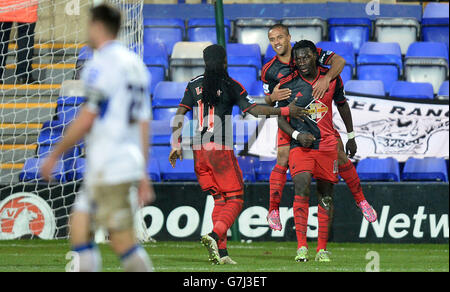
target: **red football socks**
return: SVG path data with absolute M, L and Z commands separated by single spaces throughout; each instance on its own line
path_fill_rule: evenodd
M 307 224 L 309 209 L 309 197 L 304 197 L 296 195 L 294 199 L 293 208 L 296 233 L 298 245 L 297 249 L 303 246 L 307 247 L 307 235 L 306 237 L 307 229 Z
M 222 209 L 225 205 L 225 201 L 222 196 L 221 198 L 217 199 L 215 198 L 213 211 L 212 214 L 212 218 L 213 226 L 217 223 L 220 213 Z M 227 239 L 226 233 L 224 237 L 219 239 L 218 244 L 218 248 L 221 249 L 226 249 Z
M 225 238 L 228 230 L 232 225 L 236 219 L 242 209 L 243 205 L 243 199 L 231 199 L 227 200 L 225 204 L 220 211 L 219 216 L 218 214 L 217 220 L 214 224 L 213 232 L 215 232 L 219 237 L 221 239 Z
M 282 195 L 283 190 L 286 183 L 287 178 L 286 171 L 287 173 L 287 168 L 276 164 L 271 173 L 269 181 L 270 187 L 270 198 L 269 213 L 273 210 L 277 210 L 279 207 Z
M 329 228 L 329 224 L 330 218 L 329 213 L 330 212 L 325 209 L 319 204 L 318 207 L 318 226 L 319 224 L 318 231 L 318 239 L 317 252 L 321 249 L 326 249 L 329 233 L 328 226 Z
M 353 164 L 349 159 L 346 164 L 342 165 L 339 166 L 339 174 L 344 180 L 350 189 L 351 192 L 357 204 L 364 200 L 366 200 L 365 199 L 360 182 L 360 180 L 355 168 Z

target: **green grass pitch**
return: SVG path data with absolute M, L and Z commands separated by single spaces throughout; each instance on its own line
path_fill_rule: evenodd
M 449 244 L 370 244 L 348 243 L 329 243 L 328 249 L 331 253 L 331 263 L 319 263 L 314 261 L 316 242 L 310 242 L 310 261 L 305 263 L 298 263 L 294 261 L 296 246 L 296 242 L 259 242 L 247 243 L 229 242 L 228 247 L 230 255 L 239 265 L 233 265 L 213 266 L 208 262 L 206 249 L 198 242 L 165 242 L 148 243 L 144 245 L 153 262 L 156 271 L 161 272 L 299 272 L 303 271 L 314 272 L 343 272 L 366 271 L 366 266 L 374 259 L 369 252 L 376 252 L 379 260 L 379 271 L 386 272 L 412 271 L 449 272 Z M 41 240 L 17 240 L 15 241 L 0 241 L 0 272 L 63 272 L 67 263 L 66 255 L 70 247 L 68 241 L 62 240 L 45 241 Z M 106 244 L 100 244 L 103 262 L 103 271 L 110 272 L 121 271 L 119 261 Z

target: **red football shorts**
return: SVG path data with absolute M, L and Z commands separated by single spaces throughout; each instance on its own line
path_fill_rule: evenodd
M 193 151 L 194 157 L 194 169 L 198 179 L 198 181 L 203 191 L 207 191 L 213 189 L 218 192 L 223 193 L 225 197 L 229 197 L 241 195 L 243 194 L 244 185 L 242 172 L 239 166 L 233 150 L 228 147 L 216 144 L 211 142 L 203 146 L 202 149 Z
M 303 172 L 308 172 L 312 174 L 315 179 L 329 182 L 334 184 L 338 182 L 338 155 L 337 151 L 322 151 L 299 147 L 297 147 L 290 150 L 289 160 L 290 172 L 292 177 Z
M 291 137 L 289 135 L 279 128 L 278 127 L 277 142 L 278 147 L 286 146 L 290 146 Z

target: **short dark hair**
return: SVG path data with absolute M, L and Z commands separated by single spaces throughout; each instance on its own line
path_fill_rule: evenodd
M 317 58 L 316 59 L 317 65 L 319 65 L 319 57 L 318 53 L 317 48 L 313 42 L 308 40 L 303 40 L 296 42 L 292 50 L 292 59 L 295 63 L 295 51 L 299 49 L 305 48 L 309 48 L 313 54 L 315 54 Z
M 268 31 L 269 32 L 274 29 L 282 29 L 288 34 L 286 35 L 290 35 L 288 27 L 286 25 L 279 23 L 276 24 L 271 26 Z
M 101 4 L 90 9 L 91 15 L 91 21 L 98 21 L 103 23 L 107 29 L 115 38 L 118 34 L 120 29 L 122 19 L 120 10 L 110 5 L 105 4 Z

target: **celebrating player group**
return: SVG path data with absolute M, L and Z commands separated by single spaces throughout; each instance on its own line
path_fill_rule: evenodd
M 270 176 L 270 199 L 267 220 L 271 229 L 282 230 L 279 212 L 279 206 L 286 181 L 286 173 L 289 166 L 295 187 L 295 196 L 293 207 L 298 246 L 295 261 L 300 262 L 309 261 L 306 235 L 309 204 L 310 183 L 313 176 L 317 182 L 319 233 L 315 260 L 323 262 L 330 261 L 329 253 L 326 249 L 329 231 L 333 216 L 333 187 L 338 181 L 338 174 L 345 180 L 366 220 L 373 223 L 378 215 L 365 198 L 355 168 L 349 159 L 355 155 L 357 148 L 350 109 L 345 99 L 342 79 L 339 75 L 345 64 L 345 60 L 332 52 L 322 50 L 309 41 L 303 40 L 292 46 L 288 28 L 278 23 L 268 30 L 268 39 L 277 55 L 263 67 L 261 75 L 268 106 L 256 105 L 241 84 L 228 76 L 225 50 L 216 44 L 204 49 L 205 73 L 192 79 L 188 84 L 183 98 L 177 111 L 173 129 L 172 150 L 168 158 L 174 168 L 178 159 L 182 159 L 180 132 L 184 115 L 195 107 L 194 118 L 199 122 L 193 144 L 194 152 L 195 171 L 202 190 L 211 194 L 215 203 L 212 215 L 213 230 L 200 240 L 207 249 L 210 261 L 216 264 L 237 264 L 229 257 L 226 245 L 226 235 L 242 208 L 244 199 L 242 173 L 234 155 L 232 146 L 229 142 L 226 123 L 231 123 L 230 115 L 234 104 L 239 105 L 240 109 L 255 116 L 279 116 L 278 147 L 277 163 Z M 338 132 L 334 129 L 332 119 L 332 100 L 336 105 L 348 132 L 348 140 L 345 148 Z M 322 65 L 332 65 L 329 70 Z
M 192 144 L 196 174 L 202 190 L 214 198 L 212 217 L 213 227 L 210 233 L 202 236 L 201 241 L 208 251 L 209 260 L 215 264 L 236 264 L 227 251 L 227 233 L 242 209 L 244 201 L 244 186 L 242 173 L 233 151 L 232 110 L 235 104 L 243 111 L 257 117 L 278 117 L 278 158 L 270 178 L 270 206 L 267 218 L 270 229 L 281 230 L 279 207 L 288 167 L 293 178 L 295 192 L 293 208 L 298 245 L 295 261 L 304 262 L 309 260 L 306 236 L 311 178 L 315 178 L 317 183 L 319 234 L 315 260 L 330 261 L 327 245 L 329 231 L 333 216 L 333 187 L 338 181 L 338 174 L 345 180 L 365 218 L 370 222 L 376 221 L 376 212 L 365 199 L 357 173 L 347 155 L 353 157 L 357 150 L 350 109 L 346 101 L 342 80 L 339 75 L 346 62 L 333 52 L 321 50 L 308 40 L 299 41 L 292 47 L 288 28 L 279 24 L 269 28 L 268 37 L 277 55 L 263 67 L 261 75 L 268 105 L 257 105 L 239 82 L 228 75 L 226 50 L 220 45 L 209 45 L 203 52 L 205 72 L 189 81 L 172 123 L 172 148 L 168 158 L 174 168 L 178 159 L 182 159 L 181 134 L 185 114 L 193 110 L 196 129 Z M 72 250 L 80 255 L 79 271 L 101 271 L 100 253 L 94 242 L 92 231 L 99 226 L 108 230 L 112 248 L 126 271 L 153 271 L 150 258 L 138 243 L 133 228 L 133 218 L 136 206 L 151 203 L 154 199 L 154 193 L 145 170 L 148 161 L 150 108 L 147 89 L 150 77 L 143 63 L 136 54 L 130 52 L 117 41 L 121 20 L 120 10 L 103 4 L 91 9 L 89 24 L 89 43 L 97 52 L 96 57 L 85 65 L 82 76 L 85 85 L 87 101 L 79 115 L 65 133 L 64 137 L 41 166 L 42 177 L 50 181 L 55 166 L 60 156 L 86 136 L 86 176 L 82 190 L 77 197 L 70 221 Z M 347 129 L 348 138 L 345 148 L 332 122 L 332 105 L 334 101 Z M 332 65 L 329 70 L 322 65 Z

